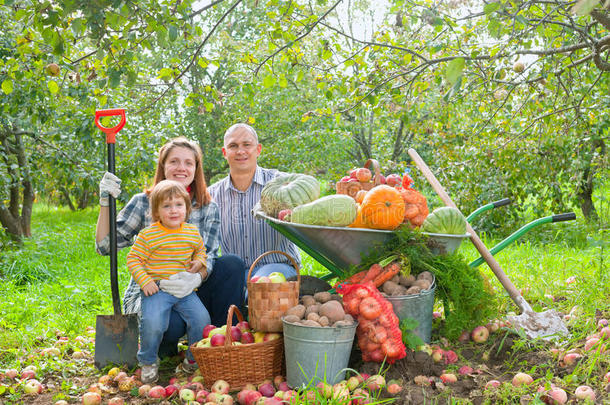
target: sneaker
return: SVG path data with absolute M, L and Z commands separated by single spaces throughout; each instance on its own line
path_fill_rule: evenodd
M 151 365 L 143 365 L 142 367 L 141 378 L 142 383 L 146 384 L 150 384 L 156 382 L 158 379 L 159 375 L 158 371 L 159 367 L 158 364 L 153 364 Z
M 176 371 L 176 373 L 181 372 L 188 374 L 192 374 L 194 372 L 198 369 L 198 365 L 195 361 L 191 361 L 186 358 L 177 366 Z

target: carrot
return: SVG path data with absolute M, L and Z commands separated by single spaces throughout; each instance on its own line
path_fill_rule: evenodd
M 374 281 L 379 275 L 383 270 L 382 266 L 376 263 L 369 268 L 370 269 L 366 272 L 366 276 L 359 282 L 362 284 L 368 281 L 374 282 Z
M 361 271 L 357 273 L 356 273 L 345 280 L 344 279 L 344 283 L 355 284 L 360 284 L 362 280 L 366 275 L 368 271 L 368 268 L 367 270 Z
M 382 271 L 377 275 L 373 281 L 376 287 L 380 287 L 384 282 L 391 280 L 394 276 L 398 274 L 400 270 L 400 266 L 398 262 L 392 262 L 384 267 Z

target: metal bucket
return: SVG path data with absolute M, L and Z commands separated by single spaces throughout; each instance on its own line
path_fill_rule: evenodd
M 469 232 L 463 235 L 441 234 L 434 233 L 430 233 L 422 232 L 429 237 L 428 246 L 431 252 L 435 255 L 439 255 L 450 254 L 457 250 L 464 239 L 468 239 L 470 236 Z
M 401 321 L 406 318 L 415 319 L 419 323 L 417 327 L 413 332 L 418 336 L 426 343 L 430 343 L 432 326 L 434 299 L 436 284 L 434 280 L 430 289 L 423 291 L 418 294 L 385 297 L 392 305 L 395 313 Z
M 350 326 L 342 327 L 309 327 L 286 322 L 282 318 L 283 326 L 287 379 L 288 386 L 295 388 L 305 387 L 313 381 L 314 386 L 318 381 L 325 381 L 330 384 L 334 384 L 344 379 L 354 339 L 357 322 Z

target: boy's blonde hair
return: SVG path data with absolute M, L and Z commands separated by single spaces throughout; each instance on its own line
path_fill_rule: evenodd
M 176 197 L 184 200 L 186 208 L 186 216 L 185 221 L 189 217 L 191 209 L 191 200 L 189 195 L 184 186 L 179 182 L 171 180 L 162 180 L 155 185 L 149 195 L 151 216 L 153 221 L 155 222 L 160 220 L 159 213 L 159 208 L 164 201 L 170 198 Z

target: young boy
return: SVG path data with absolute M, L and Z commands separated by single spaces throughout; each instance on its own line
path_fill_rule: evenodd
M 149 196 L 152 222 L 150 226 L 141 230 L 127 257 L 127 265 L 134 279 L 141 287 L 142 309 L 140 324 L 140 349 L 137 356 L 142 369 L 142 383 L 152 383 L 158 379 L 158 350 L 164 334 L 168 327 L 171 309 L 177 311 L 187 324 L 187 334 L 189 346 L 202 338 L 204 326 L 210 322 L 208 312 L 194 291 L 183 297 L 176 297 L 159 289 L 159 281 L 179 272 L 189 271 L 191 261 L 199 261 L 203 264 L 202 279 L 206 277 L 206 256 L 204 243 L 196 227 L 185 222 L 190 212 L 191 200 L 183 185 L 173 180 L 163 180 L 155 186 Z M 188 350 L 182 367 L 187 371 L 193 371 L 197 368 L 192 353 Z

